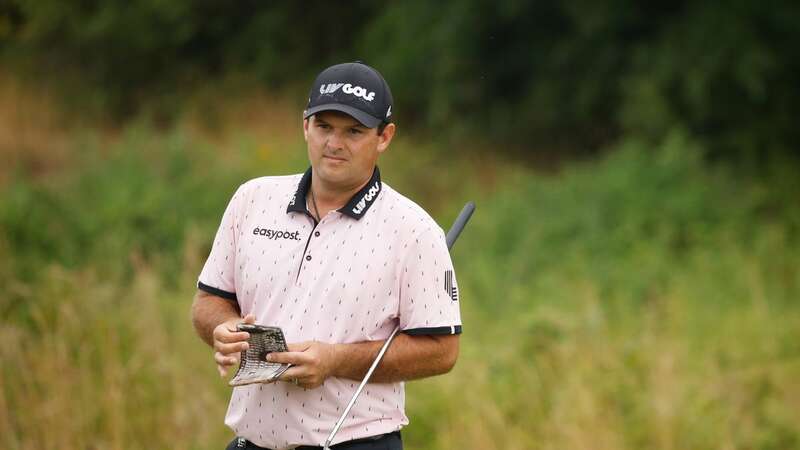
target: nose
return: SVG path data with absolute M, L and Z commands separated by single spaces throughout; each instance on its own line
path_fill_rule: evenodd
M 343 149 L 344 145 L 344 137 L 341 131 L 332 131 L 328 136 L 327 144 L 328 148 L 334 150 L 338 150 Z

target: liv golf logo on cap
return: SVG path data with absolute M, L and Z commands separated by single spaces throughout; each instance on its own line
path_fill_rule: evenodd
M 375 92 L 369 92 L 368 94 L 366 89 L 360 86 L 354 86 L 349 83 L 332 83 L 320 86 L 320 94 L 331 94 L 337 91 L 341 87 L 344 93 L 353 95 L 357 97 L 360 97 L 368 101 L 372 101 L 375 96 Z

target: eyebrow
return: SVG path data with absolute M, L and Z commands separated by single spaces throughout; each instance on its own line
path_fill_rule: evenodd
M 353 124 L 346 125 L 347 128 L 355 128 L 366 129 L 368 130 L 369 128 L 365 126 L 356 120 Z M 330 123 L 319 117 L 315 116 L 315 122 L 317 122 L 328 125 L 332 125 Z

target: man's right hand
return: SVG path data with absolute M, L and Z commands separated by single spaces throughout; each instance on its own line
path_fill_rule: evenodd
M 240 359 L 241 351 L 247 350 L 248 346 L 249 333 L 237 331 L 237 325 L 240 323 L 255 324 L 255 318 L 252 314 L 248 314 L 243 320 L 237 318 L 226 321 L 214 328 L 213 333 L 213 347 L 215 351 L 214 356 L 220 376 L 223 377 L 227 374 L 228 367 L 238 364 Z

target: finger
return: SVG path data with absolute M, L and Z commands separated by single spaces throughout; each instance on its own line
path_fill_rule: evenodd
M 227 366 L 225 366 L 217 364 L 217 369 L 220 376 L 221 377 L 225 377 L 227 374 Z
M 216 363 L 221 366 L 225 366 L 225 367 L 237 364 L 239 360 L 239 353 L 234 353 L 235 356 L 231 356 L 223 354 L 219 352 L 215 352 L 214 357 Z
M 252 314 L 248 314 L 244 317 L 243 321 L 244 323 L 249 324 L 254 324 L 255 322 L 255 316 Z
M 301 352 L 289 352 L 273 352 L 268 354 L 266 358 L 268 362 L 282 363 L 286 363 L 296 365 L 300 365 L 310 363 L 311 357 L 305 353 Z
M 214 349 L 219 352 L 226 355 L 233 353 L 237 353 L 242 351 L 246 351 L 249 347 L 248 342 L 239 342 L 232 344 L 227 344 L 216 341 L 214 343 Z
M 303 368 L 297 366 L 293 366 L 285 371 L 278 379 L 279 381 L 283 381 L 292 383 L 296 378 L 299 381 L 301 381 L 308 376 Z
M 250 334 L 247 332 L 241 332 L 228 330 L 226 331 L 221 331 L 215 334 L 215 339 L 222 342 L 229 343 L 246 341 L 250 338 Z
M 288 350 L 291 352 L 303 352 L 309 349 L 312 343 L 313 342 L 307 341 L 306 342 L 302 342 L 292 343 L 287 344 Z

